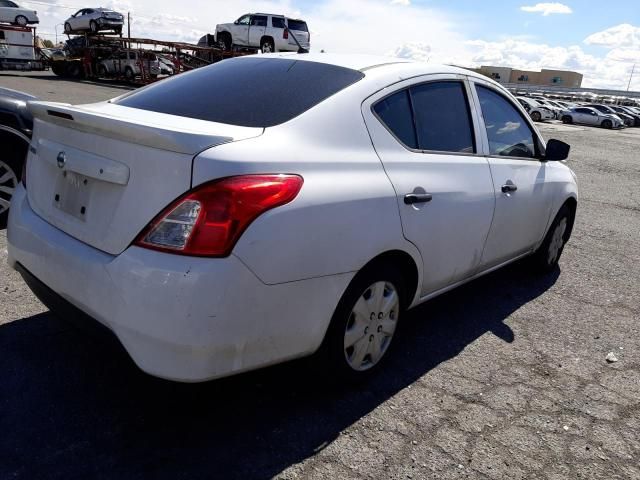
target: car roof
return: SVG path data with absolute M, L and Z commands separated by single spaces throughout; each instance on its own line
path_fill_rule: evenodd
M 263 54 L 260 55 L 261 58 L 282 58 L 321 63 L 347 68 L 363 72 L 381 67 L 392 67 L 395 73 L 407 73 L 419 71 L 419 74 L 427 74 L 446 73 L 474 76 L 491 82 L 491 80 L 484 76 L 463 68 L 453 66 L 432 63 L 418 62 L 408 59 L 392 57 L 362 54 L 320 53 L 310 53 L 300 54 L 293 52 L 279 52 L 281 53 Z

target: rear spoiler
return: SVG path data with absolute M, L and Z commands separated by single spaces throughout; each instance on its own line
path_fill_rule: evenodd
M 195 155 L 208 148 L 237 140 L 256 137 L 263 133 L 264 129 L 223 124 L 130 108 L 106 102 L 77 106 L 52 102 L 28 101 L 28 107 L 36 120 L 88 133 L 136 144 L 178 153 Z

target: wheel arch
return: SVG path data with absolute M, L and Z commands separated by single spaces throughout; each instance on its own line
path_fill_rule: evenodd
M 558 211 L 566 206 L 570 209 L 571 214 L 567 231 L 565 235 L 566 236 L 565 241 L 567 241 L 570 239 L 575 222 L 576 215 L 577 211 L 577 197 L 571 196 L 567 198 Z
M 271 35 L 263 35 L 260 40 L 260 45 L 262 45 L 266 40 L 271 41 L 271 42 L 275 47 L 275 40 L 273 36 Z
M 417 261 L 414 256 L 403 250 L 396 249 L 389 250 L 379 254 L 370 260 L 359 270 L 354 279 L 361 276 L 366 275 L 370 272 L 383 266 L 389 266 L 393 268 L 397 268 L 401 273 L 406 283 L 405 286 L 406 290 L 405 306 L 409 307 L 413 305 L 418 294 L 419 290 L 418 288 L 421 276 Z

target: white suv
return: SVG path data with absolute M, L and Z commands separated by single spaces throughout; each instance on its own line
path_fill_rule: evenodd
M 142 76 L 142 69 L 148 75 L 155 79 L 161 72 L 160 63 L 157 56 L 152 52 L 140 52 L 133 50 L 122 50 L 109 58 L 101 61 L 98 65 L 98 76 L 105 77 L 116 75 L 124 75 L 128 81 L 132 81 L 137 77 Z
M 233 46 L 258 48 L 264 53 L 287 51 L 296 51 L 301 47 L 308 51 L 310 47 L 310 34 L 306 22 L 302 20 L 289 18 L 279 15 L 258 13 L 244 15 L 232 23 L 216 25 L 216 41 L 224 50 L 231 50 Z

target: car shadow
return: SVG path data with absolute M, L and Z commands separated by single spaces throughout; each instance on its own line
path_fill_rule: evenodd
M 102 337 L 94 338 L 47 313 L 0 326 L 0 458 L 0 478 L 269 478 L 311 456 L 338 437 L 343 430 L 442 363 L 454 357 L 488 331 L 509 343 L 514 341 L 514 334 L 505 322 L 511 313 L 547 291 L 557 281 L 559 269 L 542 277 L 529 273 L 518 263 L 473 282 L 414 309 L 406 316 L 403 328 L 388 363 L 368 383 L 341 388 L 325 381 L 323 373 L 309 369 L 305 360 L 204 384 L 177 384 L 153 378 L 139 371 L 116 341 Z

